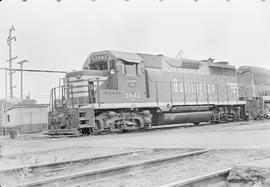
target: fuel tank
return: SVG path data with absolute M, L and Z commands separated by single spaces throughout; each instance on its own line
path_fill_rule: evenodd
M 210 121 L 212 114 L 213 114 L 212 111 L 204 111 L 200 112 L 195 112 L 177 113 L 159 113 L 153 117 L 153 125 L 164 125 L 173 124 L 192 123 L 206 122 Z
M 208 105 L 204 106 L 179 106 L 173 107 L 170 111 L 170 112 L 175 113 L 180 113 L 195 112 L 199 112 L 210 111 L 214 108 L 212 107 L 214 106 Z

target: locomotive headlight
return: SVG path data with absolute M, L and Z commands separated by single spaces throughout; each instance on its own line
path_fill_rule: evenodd
M 80 79 L 81 77 L 80 73 L 79 75 L 78 73 L 76 76 L 77 79 Z
M 111 69 L 110 72 L 110 74 L 115 74 L 115 70 L 113 69 Z

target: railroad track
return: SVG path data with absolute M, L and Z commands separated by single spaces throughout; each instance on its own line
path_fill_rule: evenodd
M 20 172 L 29 171 L 34 172 L 37 170 L 43 171 L 44 173 L 44 170 L 56 170 L 55 168 L 63 169 L 70 166 L 70 165 L 81 164 L 89 164 L 89 162 L 95 162 L 106 159 L 121 156 L 128 155 L 144 151 L 142 150 L 136 150 L 132 151 L 129 151 L 121 153 L 111 154 L 94 157 L 79 159 L 70 160 L 66 161 L 55 162 L 51 163 L 47 163 L 36 165 L 28 165 L 19 167 L 4 169 L 0 169 L 0 174 L 16 172 Z
M 160 187 L 196 187 L 211 186 L 215 187 L 220 186 L 224 186 L 225 181 L 228 176 L 231 169 L 232 168 L 228 168 L 226 169 L 225 169 L 214 172 L 199 176 L 183 180 L 174 182 L 159 186 Z
M 16 186 L 27 186 L 31 187 L 38 186 L 58 186 L 56 187 L 63 186 L 67 186 L 79 184 L 85 182 L 92 182 L 98 180 L 107 178 L 123 174 L 130 172 L 135 169 L 139 169 L 151 167 L 176 161 L 182 158 L 196 155 L 205 153 L 209 151 L 209 149 L 204 149 L 206 150 L 201 150 L 193 151 L 179 154 L 176 154 L 168 156 L 164 156 L 159 158 L 151 159 L 124 164 L 119 165 L 111 167 L 106 167 L 96 170 L 86 171 L 74 173 L 67 174 L 59 176 L 50 177 L 39 180 L 29 182 L 25 182 L 22 184 Z

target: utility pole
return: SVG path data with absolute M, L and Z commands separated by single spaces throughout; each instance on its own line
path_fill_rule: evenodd
M 23 63 L 28 62 L 27 60 L 23 60 L 19 62 L 16 63 L 19 64 L 20 64 L 21 72 L 21 88 L 20 86 L 21 90 L 21 102 L 23 99 Z
M 7 70 L 5 67 L 5 98 L 6 102 L 8 98 L 7 83 Z
M 11 70 L 12 68 L 12 61 L 16 59 L 18 57 L 16 56 L 17 57 L 12 57 L 12 40 L 16 41 L 16 36 L 13 36 L 12 38 L 12 32 L 16 30 L 15 29 L 13 25 L 12 26 L 9 30 L 9 35 L 7 39 L 7 43 L 9 47 L 9 60 L 6 61 L 9 62 L 9 73 L 10 89 L 10 98 L 13 98 L 13 83 L 12 74 L 15 72 Z

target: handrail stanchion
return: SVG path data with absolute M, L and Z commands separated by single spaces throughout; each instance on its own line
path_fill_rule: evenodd
M 56 96 L 56 88 L 53 89 L 54 98 L 53 96 L 54 100 L 54 104 L 55 110 L 57 108 L 57 104 L 56 101 L 57 103 Z
M 209 84 L 205 83 L 206 87 L 204 88 L 206 88 L 207 98 L 207 102 L 209 105 L 209 98 L 208 85 Z
M 196 97 L 196 102 L 198 105 L 198 88 L 197 83 L 194 83 L 195 87 Z
M 185 86 L 185 82 L 183 82 L 183 86 L 184 98 L 184 104 L 186 104 L 186 93 Z
M 65 100 L 64 95 L 64 86 L 61 86 L 61 96 L 62 100 L 61 98 L 62 102 L 62 107 L 64 104 L 64 98 Z
M 227 97 L 227 101 L 229 104 L 229 92 L 228 85 L 226 83 L 226 87 Z
M 100 106 L 100 92 L 99 85 L 100 87 L 99 82 L 99 78 L 97 78 L 97 90 L 98 104 L 99 108 Z
M 218 84 L 216 84 L 216 89 L 217 87 L 216 91 L 217 89 L 217 99 L 219 105 L 220 102 L 219 89 Z
M 89 104 L 93 102 L 90 91 L 90 80 L 88 80 L 88 100 Z
M 72 107 L 74 110 L 74 106 L 73 95 L 73 85 L 71 84 L 70 88 L 71 86 L 71 101 Z
M 173 105 L 173 98 L 172 85 L 171 84 L 173 83 L 169 82 L 170 88 L 170 93 L 171 99 L 170 97 L 171 101 L 171 105 Z
M 157 81 L 155 81 L 156 93 L 156 100 L 158 106 L 159 104 L 159 97 L 158 90 Z

